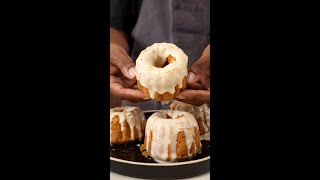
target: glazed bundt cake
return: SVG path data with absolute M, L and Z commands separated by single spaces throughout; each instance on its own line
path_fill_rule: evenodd
M 189 104 L 175 100 L 175 102 L 174 100 L 170 106 L 170 108 L 173 110 L 178 110 L 192 113 L 196 119 L 198 123 L 199 127 L 200 135 L 202 135 L 208 133 L 210 130 L 210 115 L 207 103 L 200 106 L 197 106 Z
M 146 120 L 143 111 L 138 107 L 132 107 L 126 106 L 128 107 L 118 107 L 110 109 L 110 143 L 111 145 L 120 144 L 124 144 L 132 142 L 136 140 L 140 140 L 141 141 L 144 135 L 145 126 L 146 124 Z
M 136 77 L 138 86 L 141 91 L 147 96 L 154 100 L 159 101 L 166 101 L 173 100 L 175 96 L 177 96 L 180 91 L 186 89 L 186 79 L 188 72 L 187 68 L 188 60 L 188 56 L 184 53 L 182 49 L 173 44 L 169 43 L 156 43 L 142 51 L 136 61 Z
M 189 160 L 193 158 L 201 149 L 201 145 L 198 124 L 194 117 L 191 113 L 175 110 L 168 110 L 164 111 L 159 111 L 153 114 L 148 118 L 145 133 L 144 145 L 142 147 L 146 149 L 147 154 L 149 155 L 158 162 L 171 162 Z

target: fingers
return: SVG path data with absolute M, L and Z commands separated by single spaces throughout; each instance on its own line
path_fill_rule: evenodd
M 120 69 L 115 66 L 111 64 L 110 65 L 110 74 L 112 75 L 116 75 L 120 73 L 121 72 Z
M 124 82 L 114 77 L 110 77 L 110 89 L 113 94 L 122 98 L 123 99 L 136 103 L 139 102 L 150 100 L 150 98 L 145 96 L 140 90 L 136 89 L 127 88 L 124 86 Z
M 137 83 L 136 79 L 132 80 L 127 79 L 123 79 L 123 81 L 126 86 L 126 87 L 130 88 L 134 88 L 135 85 L 137 85 Z
M 210 104 L 210 91 L 204 90 L 185 90 L 181 92 L 180 92 L 176 98 L 178 100 L 187 103 L 199 106 L 204 104 L 205 103 Z
M 188 83 L 187 85 L 187 89 L 202 90 L 204 89 L 204 86 L 202 84 L 198 83 Z
M 130 79 L 134 79 L 135 77 L 136 72 L 135 71 L 135 65 L 129 55 L 120 47 L 116 45 L 111 44 L 110 51 L 110 63 L 118 68 L 119 68 L 126 78 Z
M 122 85 L 123 87 L 128 88 L 132 88 L 136 83 L 136 79 L 131 80 L 126 78 L 125 78 L 123 74 L 119 75 L 121 76 L 110 76 L 110 84 L 113 83 L 117 83 Z
M 139 89 L 138 85 L 136 83 L 133 87 L 133 89 Z
M 193 64 L 189 70 L 187 81 L 187 83 L 193 83 L 197 82 L 203 77 L 205 73 L 210 72 L 210 44 L 204 51 L 201 57 Z
M 210 71 L 208 71 L 204 73 L 200 80 L 200 83 L 203 85 L 204 89 L 209 89 L 210 87 Z
M 150 98 L 146 97 L 140 90 L 134 89 L 125 88 L 119 84 L 115 83 L 110 86 L 110 88 L 111 92 L 117 96 L 121 97 L 121 98 L 135 103 L 145 101 L 150 100 Z

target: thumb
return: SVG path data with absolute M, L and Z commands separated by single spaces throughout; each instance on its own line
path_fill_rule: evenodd
M 121 71 L 126 78 L 130 79 L 134 79 L 136 74 L 135 67 L 135 65 L 130 57 L 124 52 L 119 52 L 119 51 L 116 53 L 112 53 L 110 57 L 110 63 L 114 65 L 121 70 Z
M 193 83 L 197 82 L 202 78 L 200 77 L 204 76 L 207 71 L 210 71 L 210 58 L 209 58 L 205 56 L 201 56 L 199 60 L 198 60 L 193 64 L 189 70 L 188 76 L 187 78 L 187 82 L 189 83 Z

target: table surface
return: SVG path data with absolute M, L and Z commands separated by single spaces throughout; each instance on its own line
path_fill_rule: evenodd
M 125 176 L 111 172 L 110 173 L 110 180 L 142 180 L 138 178 L 136 178 Z M 188 180 L 209 180 L 210 178 L 210 172 L 208 172 L 202 175 L 189 178 L 186 179 Z

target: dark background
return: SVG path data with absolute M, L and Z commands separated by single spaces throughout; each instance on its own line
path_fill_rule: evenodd
M 109 129 L 104 126 L 104 120 L 108 118 L 109 93 L 108 72 L 108 24 L 109 10 L 107 1 L 103 3 L 91 2 L 19 3 L 3 6 L 6 10 L 2 20 L 3 38 L 3 79 L 2 83 L 3 95 L 3 143 L 5 171 L 13 178 L 19 177 L 37 179 L 63 178 L 73 179 L 101 179 L 105 176 L 109 177 L 108 159 L 104 157 L 103 134 Z M 211 176 L 218 179 L 243 178 L 248 179 L 301 177 L 309 176 L 313 168 L 309 161 L 314 159 L 311 153 L 317 141 L 313 141 L 317 131 L 310 128 L 310 123 L 318 120 L 310 112 L 316 108 L 312 104 L 317 101 L 311 93 L 319 80 L 311 80 L 315 75 L 317 66 L 310 64 L 308 60 L 318 60 L 311 53 L 318 43 L 312 33 L 315 27 L 313 10 L 299 3 L 231 1 L 212 1 L 211 7 L 212 49 L 212 83 L 215 87 L 212 91 L 212 102 L 215 107 L 213 118 L 215 130 L 213 135 L 215 136 Z

